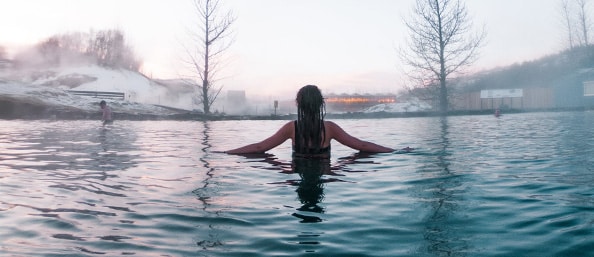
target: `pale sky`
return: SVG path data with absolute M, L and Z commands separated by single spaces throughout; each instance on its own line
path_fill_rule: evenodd
M 234 42 L 226 53 L 225 68 L 221 85 L 230 90 L 246 90 L 246 94 L 261 94 L 273 96 L 283 93 L 294 94 L 297 89 L 306 84 L 317 84 L 326 93 L 395 93 L 402 88 L 402 66 L 396 51 L 403 43 L 408 34 L 403 24 L 403 16 L 410 15 L 414 0 L 221 0 L 226 10 L 232 10 L 237 19 L 233 26 Z M 197 16 L 190 0 L 2 0 L 0 11 L 0 44 L 9 48 L 33 44 L 52 35 L 61 33 L 118 28 L 124 31 L 128 42 L 144 62 L 143 71 L 154 78 L 171 78 L 183 73 L 184 67 L 180 60 L 184 55 L 182 47 Z M 466 6 L 477 28 L 486 25 L 487 41 L 473 70 L 482 70 L 531 60 L 561 51 L 566 45 L 559 12 L 560 0 L 466 0 Z

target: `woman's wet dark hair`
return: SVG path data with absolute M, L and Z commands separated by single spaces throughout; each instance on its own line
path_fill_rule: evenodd
M 300 153 L 318 152 L 322 148 L 322 144 L 325 137 L 324 119 L 325 113 L 325 103 L 321 92 L 316 85 L 306 85 L 298 91 L 296 99 L 298 111 L 297 126 L 296 131 L 300 132 L 295 135 L 296 139 L 295 146 Z
M 106 105 L 106 101 L 102 100 L 99 104 L 100 106 L 105 105 Z

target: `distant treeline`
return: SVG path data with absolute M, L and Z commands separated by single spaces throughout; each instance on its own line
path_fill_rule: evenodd
M 12 61 L 15 68 L 34 67 L 48 67 L 71 63 L 93 63 L 101 66 L 115 68 L 122 68 L 135 71 L 139 71 L 142 62 L 137 58 L 130 46 L 126 44 L 124 33 L 117 29 L 111 29 L 109 30 L 91 31 L 87 33 L 80 32 L 76 32 L 57 35 L 52 36 L 40 42 L 34 46 L 26 50 L 16 54 Z
M 568 91 L 570 88 L 581 87 L 583 82 L 594 80 L 594 45 L 588 45 L 586 46 L 580 46 L 565 50 L 556 54 L 552 54 L 538 59 L 515 64 L 454 78 L 448 82 L 451 86 L 448 91 L 450 105 L 458 105 L 461 99 L 468 96 L 467 93 L 480 92 L 481 90 L 496 89 L 517 89 L 540 88 L 549 88 L 566 87 Z M 428 102 L 433 106 L 437 105 L 436 91 L 437 87 L 436 85 L 423 88 L 416 88 L 399 97 L 405 97 L 407 94 Z
M 550 87 L 561 83 L 573 75 L 581 73 L 587 73 L 594 68 L 594 46 L 590 45 L 566 50 L 560 53 L 544 57 L 533 61 L 529 61 L 472 75 L 463 81 L 465 91 L 475 91 L 484 89 L 505 88 Z

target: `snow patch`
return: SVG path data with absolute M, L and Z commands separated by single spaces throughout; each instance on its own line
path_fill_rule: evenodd
M 111 69 L 102 67 L 95 65 L 87 65 L 85 66 L 68 66 L 43 70 L 22 70 L 14 73 L 10 79 L 19 83 L 19 87 L 31 87 L 37 90 L 44 86 L 49 90 L 53 90 L 57 89 L 62 90 L 118 92 L 125 94 L 125 100 L 131 103 L 147 104 L 168 106 L 180 109 L 193 110 L 192 98 L 195 91 L 186 91 L 175 90 L 167 87 L 150 79 L 139 73 L 122 69 Z M 13 90 L 20 90 L 12 87 Z
M 410 112 L 429 111 L 433 108 L 428 104 L 416 98 L 413 98 L 406 102 L 393 103 L 385 104 L 380 104 L 372 106 L 363 110 L 364 113 L 385 112 Z

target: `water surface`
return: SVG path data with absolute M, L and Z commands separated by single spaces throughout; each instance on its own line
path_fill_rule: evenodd
M 334 120 L 348 132 L 367 140 L 398 148 L 408 146 L 418 148 L 414 153 L 360 154 L 334 142 L 332 157 L 329 161 L 291 159 L 289 141 L 265 155 L 242 156 L 228 155 L 214 152 L 258 141 L 276 131 L 285 121 L 116 121 L 113 126 L 101 127 L 97 121 L 3 121 L 0 130 L 0 252 L 2 256 L 380 256 L 588 256 L 594 244 L 594 160 L 593 112 L 507 114 L 499 118 L 487 116 L 361 120 Z

